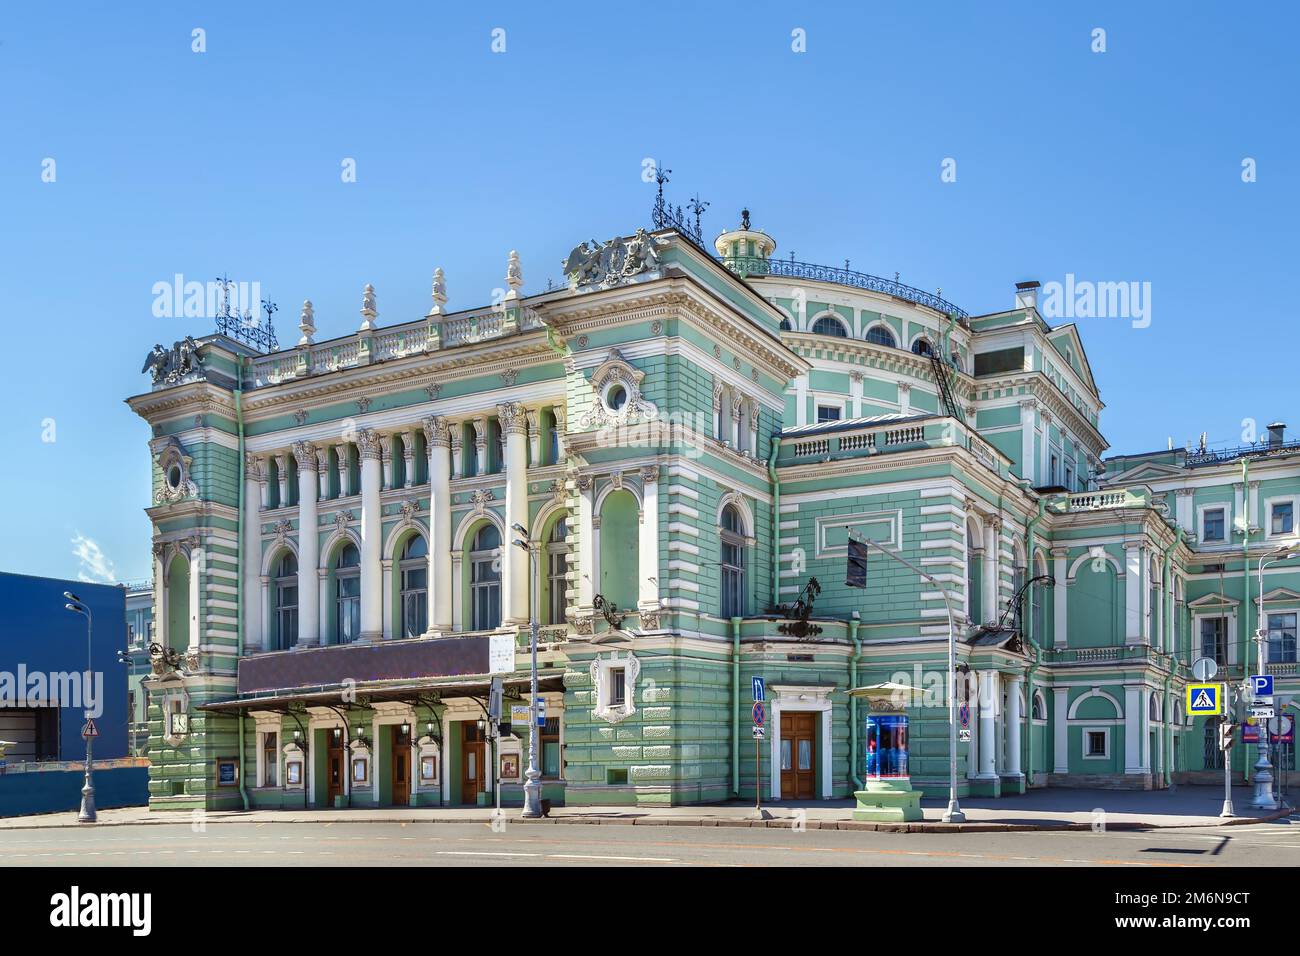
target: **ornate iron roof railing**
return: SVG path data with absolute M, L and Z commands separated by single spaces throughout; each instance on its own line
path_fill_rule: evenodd
M 1189 466 L 1196 466 L 1226 462 L 1245 457 L 1265 457 L 1273 455 L 1292 454 L 1300 450 L 1300 440 L 1269 444 L 1266 440 L 1259 443 L 1214 450 L 1210 449 L 1190 451 L 1186 454 L 1185 463 Z
M 799 261 L 749 256 L 730 257 L 717 257 L 719 262 L 742 277 L 782 277 L 834 283 L 890 295 L 963 320 L 969 320 L 969 313 L 935 294 L 889 279 L 844 268 L 807 263 Z

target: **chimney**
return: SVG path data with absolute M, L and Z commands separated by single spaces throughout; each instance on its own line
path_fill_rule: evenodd
M 1267 426 L 1269 434 L 1268 443 L 1269 447 L 1276 447 L 1281 446 L 1284 442 L 1284 434 L 1286 426 L 1284 422 L 1274 422 Z
M 1016 283 L 1015 304 L 1015 309 L 1033 310 L 1037 309 L 1039 282 L 1033 280 Z

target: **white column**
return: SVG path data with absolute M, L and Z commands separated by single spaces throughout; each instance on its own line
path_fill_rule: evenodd
M 857 418 L 862 416 L 862 412 L 861 408 L 863 395 L 863 373 L 854 371 L 850 373 L 850 399 L 852 411 L 851 412 L 852 417 Z
M 529 529 L 527 470 L 527 421 L 522 406 L 516 403 L 506 403 L 497 406 L 499 422 L 506 437 L 506 499 L 505 518 L 507 527 L 502 544 L 506 557 L 503 566 L 502 594 L 504 598 L 502 613 L 503 623 L 517 624 L 528 622 L 530 613 L 529 603 L 530 573 L 528 553 L 512 544 L 519 533 L 513 529 L 517 525 Z
M 322 646 L 329 644 L 332 636 L 328 633 L 329 623 L 329 615 L 327 611 L 329 570 L 325 568 L 317 568 L 316 573 L 316 582 L 317 606 L 319 610 L 319 625 L 318 629 L 319 643 Z
M 1140 689 L 1139 700 L 1139 724 L 1141 732 L 1140 765 L 1145 772 L 1151 772 L 1152 756 L 1150 746 L 1150 704 L 1152 691 L 1150 687 L 1144 686 Z
M 189 568 L 189 613 L 188 646 L 189 651 L 197 653 L 200 646 L 201 635 L 200 630 L 200 597 L 202 590 L 201 586 L 206 570 L 206 554 L 199 538 L 196 536 L 190 539 Z
M 261 456 L 252 456 L 257 465 L 257 480 L 260 503 L 260 510 L 264 511 L 269 508 L 269 470 L 268 459 Z
M 530 467 L 538 467 L 541 463 L 541 409 L 525 409 L 525 414 L 527 423 L 529 450 L 529 461 Z
M 807 398 L 808 378 L 806 374 L 797 377 L 795 381 L 796 401 L 796 425 L 802 425 L 808 424 L 808 413 Z
M 381 538 L 382 530 L 380 488 L 381 479 L 380 436 L 372 430 L 366 429 L 358 434 L 357 440 L 361 458 L 361 496 L 362 500 L 361 533 L 360 610 L 361 626 L 360 641 L 376 641 L 382 638 L 382 545 Z
M 566 408 L 562 405 L 551 407 L 555 422 L 557 460 L 553 464 L 564 464 L 566 459 L 565 443 L 566 421 Z
M 1246 527 L 1264 527 L 1265 521 L 1265 516 L 1261 514 L 1259 506 L 1259 481 L 1250 481 L 1248 491 L 1247 520 Z
M 450 449 L 454 476 L 459 479 L 464 477 L 463 446 L 463 439 L 461 423 L 456 422 L 449 425 L 449 435 Z
M 1053 594 L 1053 622 L 1054 634 L 1053 647 L 1066 647 L 1068 642 L 1067 587 L 1067 560 L 1068 550 L 1064 548 L 1052 548 L 1051 553 L 1053 560 L 1053 577 L 1055 582 Z
M 986 623 L 998 620 L 1000 613 L 998 596 L 999 568 L 999 547 L 996 523 L 994 519 L 985 520 L 983 539 L 984 560 L 982 588 L 982 615 Z
M 429 515 L 430 529 L 428 583 L 428 618 L 430 629 L 435 632 L 449 632 L 452 627 L 451 572 L 451 517 L 449 484 L 451 472 L 451 428 L 446 419 L 435 417 L 424 420 L 424 426 L 429 458 L 428 468 L 430 496 Z
M 1125 638 L 1127 644 L 1138 644 L 1143 642 L 1143 604 L 1142 567 L 1144 550 L 1139 542 L 1124 543 L 1125 557 Z
M 586 610 L 591 610 L 594 596 L 594 540 L 595 536 L 594 507 L 594 484 L 590 476 L 578 476 L 577 483 L 579 491 L 578 516 L 579 535 L 578 548 L 578 608 Z
M 1007 708 L 1005 722 L 1007 753 L 1005 772 L 1009 775 L 1018 776 L 1022 774 L 1021 761 L 1021 731 L 1022 711 L 1020 701 L 1022 679 L 1019 674 L 1008 678 L 1007 697 Z
M 1068 753 L 1068 687 L 1053 688 L 1054 701 L 1053 722 L 1054 744 L 1054 772 L 1058 774 L 1065 774 L 1069 772 Z
M 270 577 L 265 575 L 260 575 L 258 579 L 258 591 L 260 595 L 260 617 L 262 634 L 266 635 L 268 640 L 272 632 L 272 603 L 270 593 Z
M 299 516 L 298 555 L 298 612 L 299 632 L 297 636 L 298 646 L 313 646 L 319 637 L 319 606 L 316 600 L 317 566 L 319 562 L 318 515 L 316 495 L 318 484 L 316 448 L 309 442 L 296 442 L 292 448 L 298 469 Z
M 1125 685 L 1125 774 L 1142 773 L 1141 757 L 1142 751 L 1142 723 L 1141 716 L 1142 688 L 1138 685 Z
M 472 424 L 475 435 L 475 475 L 482 475 L 487 474 L 490 463 L 487 455 L 488 439 L 488 425 L 486 416 L 479 416 L 472 420 Z M 503 542 L 503 547 L 509 543 Z
M 394 435 L 384 434 L 379 439 L 382 458 L 382 473 L 383 479 L 382 490 L 388 490 L 393 488 L 394 478 Z
M 318 500 L 325 501 L 330 499 L 330 450 L 328 445 L 316 445 L 316 469 L 318 480 Z
M 1237 482 L 1233 484 L 1234 492 L 1234 510 L 1226 532 L 1226 541 L 1233 542 L 1232 529 L 1237 527 L 1238 522 L 1249 523 L 1244 521 L 1246 504 L 1244 484 Z
M 402 432 L 404 467 L 404 488 L 410 488 L 414 485 L 415 471 L 415 448 L 416 440 L 414 430 Z
M 1038 485 L 1047 485 L 1051 479 L 1050 472 L 1050 443 L 1051 425 L 1053 420 L 1051 414 L 1044 408 L 1040 413 L 1041 427 L 1041 444 L 1039 462 Z
M 284 508 L 288 503 L 288 466 L 289 456 L 285 454 L 274 455 L 277 466 L 278 484 L 278 507 Z
M 1036 485 L 1034 471 L 1034 459 L 1035 417 L 1036 401 L 1029 399 L 1020 402 L 1020 415 L 1022 444 L 1020 466 L 1020 476 L 1029 481 L 1032 485 Z
M 638 559 L 640 577 L 638 599 L 638 607 L 642 609 L 657 609 L 659 605 L 659 590 L 658 581 L 659 569 L 658 466 L 654 465 L 641 469 L 642 489 L 642 501 Z
M 905 415 L 911 413 L 910 394 L 911 387 L 910 383 L 904 383 L 900 382 L 897 387 L 898 393 L 898 398 L 900 409 L 900 413 Z
M 995 716 L 996 712 L 995 701 L 998 690 L 998 672 L 993 670 L 982 670 L 978 672 L 979 701 L 978 713 L 979 747 L 979 778 L 988 779 L 997 777 L 996 770 Z
M 730 423 L 729 435 L 732 448 L 739 450 L 743 447 L 741 440 L 742 436 L 741 425 L 743 396 L 733 395 L 730 407 Z
M 259 493 L 259 480 L 262 476 L 260 460 L 255 455 L 245 454 L 244 516 L 243 539 L 241 543 L 243 586 L 242 624 L 244 631 L 243 649 L 246 654 L 260 651 L 264 645 L 264 635 L 257 598 L 260 594 L 259 580 L 261 571 L 261 534 L 260 517 L 256 503 Z M 161 580 L 155 569 L 155 582 Z

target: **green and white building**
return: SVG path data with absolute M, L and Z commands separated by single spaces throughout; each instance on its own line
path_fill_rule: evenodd
M 1107 459 L 1098 390 L 1076 326 L 1050 326 L 1037 311 L 1037 283 L 1019 283 L 1007 309 L 972 316 L 936 295 L 870 275 L 775 258 L 776 241 L 746 218 L 707 249 L 682 225 L 571 252 L 567 285 L 528 295 L 513 253 L 498 302 L 453 310 L 439 270 L 428 314 L 381 324 L 374 290 L 366 286 L 357 332 L 317 342 L 311 303 L 304 304 L 297 346 L 267 353 L 223 333 L 155 352 L 154 386 L 128 403 L 152 427 L 155 639 L 166 649 L 146 679 L 153 808 L 450 805 L 494 802 L 520 803 L 530 730 L 517 718 L 495 754 L 483 731 L 490 679 L 502 673 L 511 710 L 527 702 L 529 614 L 539 615 L 542 797 L 572 805 L 701 803 L 728 799 L 844 797 L 861 788 L 866 744 L 852 687 L 891 680 L 918 688 L 910 707 L 912 785 L 947 791 L 947 595 L 956 617 L 959 694 L 971 712 L 957 755 L 961 793 L 1003 795 L 1046 786 L 1162 788 L 1181 780 L 1223 780 L 1213 727 L 1183 711 L 1191 660 L 1209 653 L 1231 680 L 1253 672 L 1257 626 L 1282 699 L 1295 693 L 1300 561 L 1274 560 L 1258 575 L 1260 557 L 1297 538 L 1300 450 L 1275 428 L 1266 441 L 1234 451 L 1176 450 Z M 876 552 L 865 590 L 843 586 L 850 533 L 894 549 L 939 585 Z M 751 737 L 751 676 L 767 682 L 767 736 L 759 745 Z M 1232 751 L 1237 778 L 1255 761 L 1252 746 Z

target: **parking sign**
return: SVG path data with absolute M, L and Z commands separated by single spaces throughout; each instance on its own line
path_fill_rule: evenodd
M 1251 675 L 1250 680 L 1252 693 L 1255 698 L 1271 698 L 1274 694 L 1274 680 L 1273 675 Z

